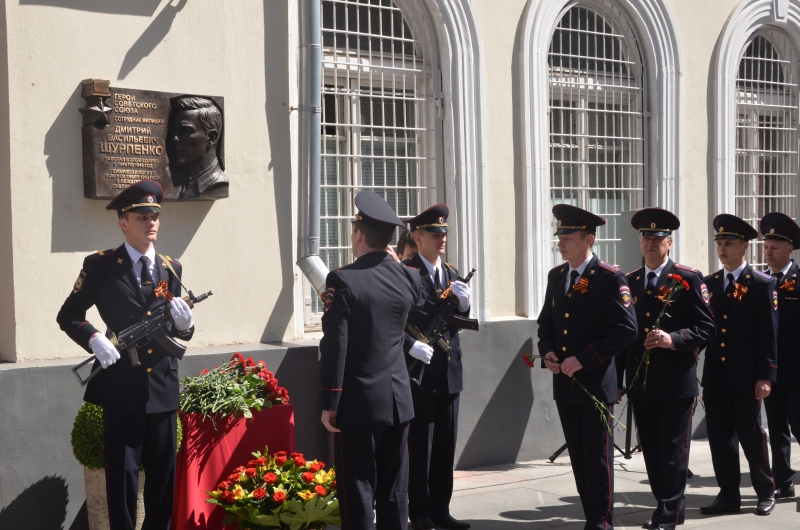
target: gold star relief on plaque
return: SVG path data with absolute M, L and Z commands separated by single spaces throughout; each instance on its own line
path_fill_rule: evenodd
M 118 264 L 122 264 L 123 263 L 123 259 L 121 258 L 120 257 L 117 261 Z

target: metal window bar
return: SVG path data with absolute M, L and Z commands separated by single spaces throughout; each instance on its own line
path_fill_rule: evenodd
M 390 0 L 322 0 L 323 89 L 320 257 L 332 271 L 353 261 L 350 246 L 351 221 L 354 215 L 354 197 L 361 189 L 371 189 L 386 199 L 401 218 L 417 216 L 435 183 L 433 102 L 433 69 L 430 58 L 431 36 L 425 14 L 411 2 L 399 5 Z M 307 305 L 306 324 L 317 323 L 323 307 L 311 289 L 311 305 Z
M 617 243 L 620 237 L 618 220 L 621 211 L 642 208 L 644 201 L 643 67 L 633 31 L 622 13 L 607 1 L 581 3 L 565 12 L 554 31 L 548 54 L 549 75 L 550 183 L 551 204 L 566 203 L 588 210 L 605 218 L 608 224 L 598 228 L 594 250 L 600 258 L 611 263 L 617 263 Z M 554 266 L 562 262 L 555 237 L 552 241 L 552 257 Z M 553 219 L 552 228 L 555 233 L 556 223 Z
M 776 211 L 786 214 L 796 220 L 798 208 L 797 194 L 798 170 L 798 53 L 791 39 L 779 29 L 768 28 L 753 37 L 745 47 L 741 56 L 737 78 L 735 206 L 735 214 L 758 228 L 759 221 L 765 214 Z M 763 241 L 759 235 L 758 241 L 751 241 L 746 258 L 751 265 L 762 270 L 767 268 L 763 255 Z

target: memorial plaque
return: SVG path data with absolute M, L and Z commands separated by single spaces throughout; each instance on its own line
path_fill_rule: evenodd
M 87 105 L 79 110 L 83 115 L 82 135 L 85 197 L 95 199 L 111 199 L 128 186 L 141 180 L 149 179 L 159 182 L 164 189 L 164 200 L 214 200 L 228 197 L 228 178 L 224 173 L 223 98 L 110 87 L 108 80 L 90 79 L 82 82 L 82 95 Z

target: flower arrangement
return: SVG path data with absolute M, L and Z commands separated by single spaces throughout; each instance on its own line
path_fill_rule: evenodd
M 660 290 L 660 294 L 656 295 L 657 299 L 662 302 L 662 308 L 654 323 L 652 331 L 660 330 L 660 323 L 664 315 L 670 316 L 666 311 L 669 305 L 673 303 L 675 295 L 682 290 L 688 291 L 690 287 L 687 281 L 677 274 L 668 274 L 668 279 L 672 282 L 670 287 L 661 286 Z M 642 356 L 637 365 L 637 369 L 629 387 L 632 390 L 636 388 L 635 385 L 639 377 L 642 366 L 645 367 L 644 377 L 642 385 L 643 389 L 646 390 L 648 371 L 649 371 L 650 357 L 651 350 L 646 348 Z
M 103 411 L 101 407 L 91 403 L 85 402 L 79 410 L 74 421 L 71 433 L 71 443 L 74 456 L 82 466 L 94 469 L 104 469 L 105 441 L 104 432 Z M 180 420 L 177 420 L 177 439 L 176 448 L 180 448 L 182 441 L 182 428 Z
M 180 410 L 185 413 L 198 413 L 213 420 L 233 414 L 240 414 L 247 418 L 252 418 L 252 408 L 258 411 L 264 408 L 270 408 L 275 403 L 281 404 L 290 402 L 287 389 L 278 385 L 278 380 L 271 371 L 267 371 L 266 364 L 263 360 L 256 362 L 250 357 L 246 359 L 239 353 L 235 353 L 229 362 L 210 370 L 203 370 L 199 376 L 187 377 L 183 379 L 180 397 Z
M 619 424 L 625 431 L 628 428 L 618 420 L 611 412 L 607 404 L 597 399 L 574 375 L 570 377 L 575 385 L 576 383 L 590 399 L 599 413 L 601 422 L 605 423 L 607 429 L 610 434 L 613 423 Z M 534 360 L 539 359 L 546 359 L 542 356 L 523 353 L 522 359 L 530 369 L 534 367 Z
M 237 529 L 267 530 L 272 529 L 303 530 L 308 529 L 319 530 L 331 525 L 341 525 L 338 499 L 335 498 L 336 478 L 334 469 L 325 470 L 325 464 L 316 460 L 307 461 L 301 453 L 288 454 L 282 450 L 270 456 L 266 447 L 263 452 L 252 452 L 254 458 L 245 465 L 237 467 L 228 478 L 220 483 L 217 490 L 207 492 L 211 498 L 206 501 L 224 508 L 228 515 L 222 524 L 229 525 L 237 522 Z

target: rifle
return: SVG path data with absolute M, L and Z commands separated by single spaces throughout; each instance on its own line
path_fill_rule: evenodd
M 169 292 L 167 282 L 161 280 L 154 290 L 156 297 L 165 299 L 160 305 L 147 311 L 141 321 L 125 329 L 115 336 L 109 329 L 105 334 L 120 353 L 127 352 L 132 367 L 136 367 L 141 365 L 136 347 L 144 347 L 152 339 L 178 359 L 182 359 L 186 348 L 164 332 L 164 328 L 172 322 L 169 303 L 175 297 Z M 99 367 L 92 371 L 86 379 L 82 379 L 77 371 L 97 357 L 93 355 L 72 369 L 82 386 L 84 386 L 103 369 Z M 191 290 L 187 290 L 188 295 L 182 298 L 191 308 L 214 294 L 210 291 L 195 297 Z
M 451 350 L 448 342 L 444 340 L 442 331 L 446 324 L 459 329 L 479 330 L 479 322 L 474 319 L 467 319 L 455 314 L 459 303 L 458 299 L 452 292 L 452 288 L 450 284 L 441 294 L 432 320 L 426 328 L 424 333 L 420 332 L 416 327 L 409 323 L 406 326 L 411 335 L 424 344 L 439 346 L 445 354 Z M 426 365 L 422 364 L 418 378 L 410 378 L 412 382 L 420 386 Z M 476 271 L 474 267 L 465 278 L 458 277 L 457 280 L 467 284 Z M 415 359 L 408 369 L 409 375 L 420 361 Z

